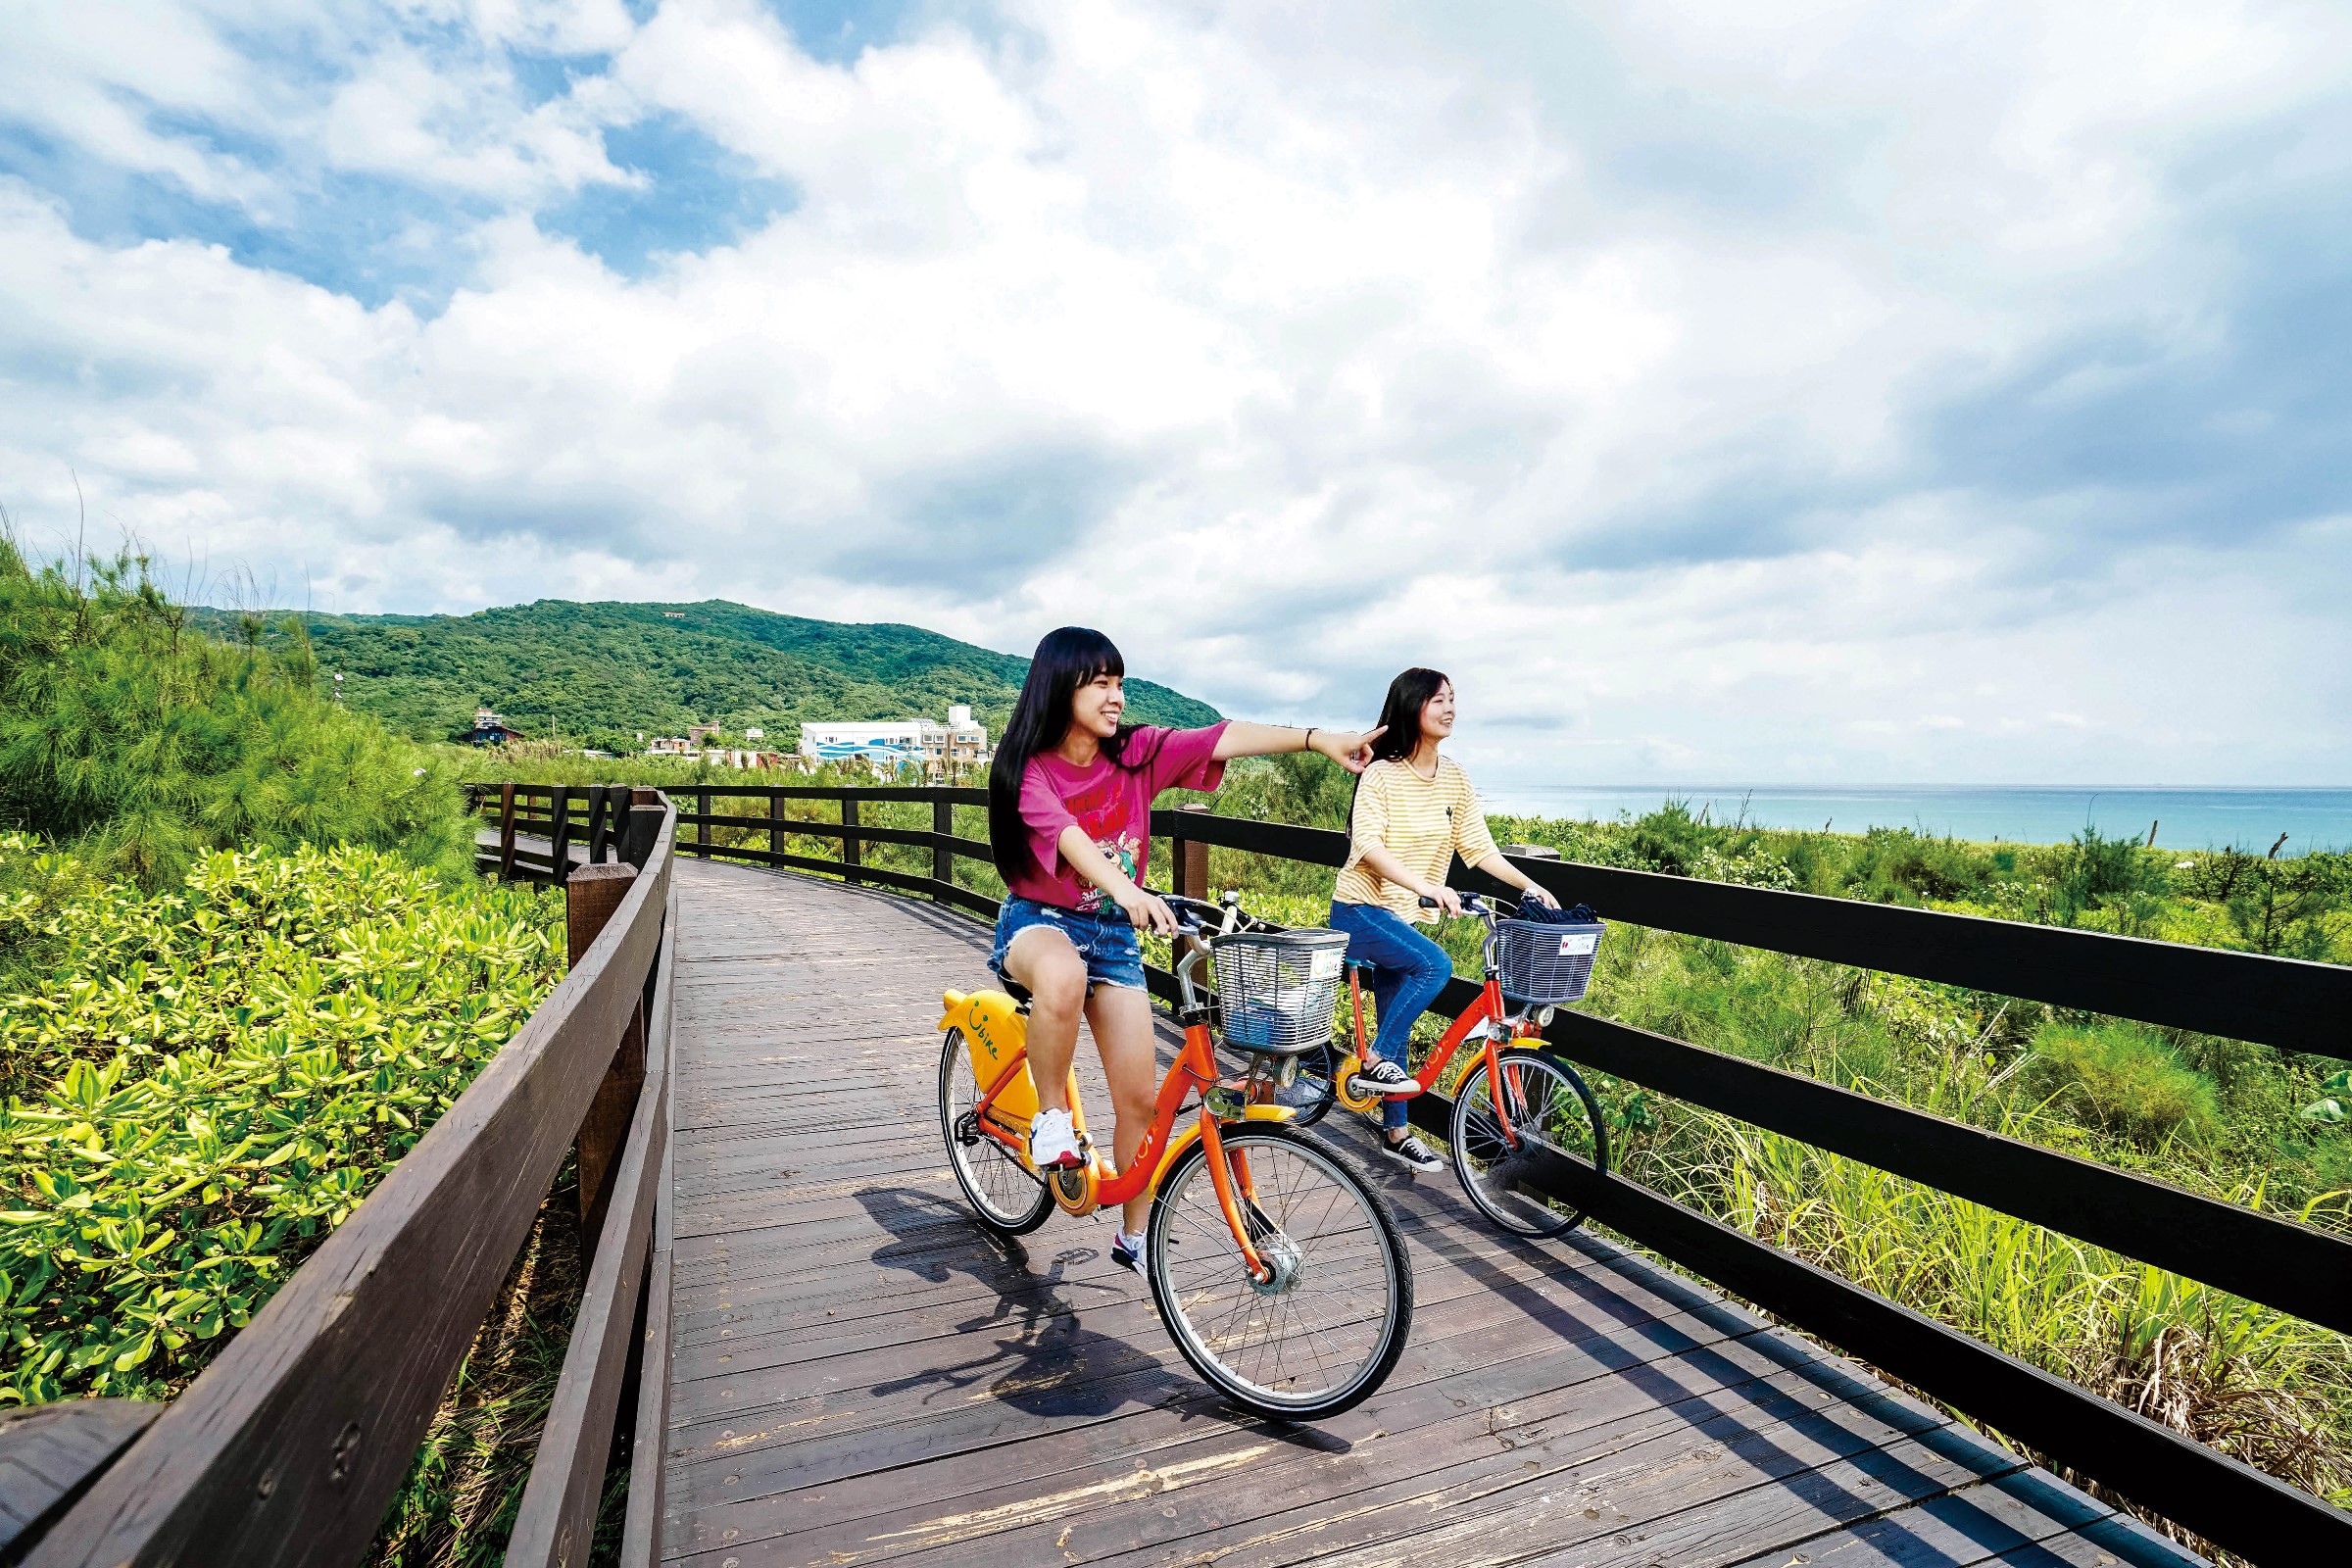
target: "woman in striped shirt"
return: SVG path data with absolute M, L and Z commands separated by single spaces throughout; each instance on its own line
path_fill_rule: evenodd
M 1553 897 L 1528 879 L 1497 852 L 1466 773 L 1438 750 L 1455 724 L 1455 695 L 1448 677 L 1433 669 L 1409 668 L 1396 677 L 1388 691 L 1370 765 L 1361 773 L 1350 814 L 1348 857 L 1335 886 L 1331 925 L 1349 936 L 1349 959 L 1370 964 L 1378 1026 L 1371 1058 L 1351 1080 L 1350 1092 L 1384 1094 L 1385 1152 L 1417 1170 L 1439 1169 L 1442 1161 L 1408 1130 L 1405 1098 L 1419 1091 L 1404 1067 L 1412 1026 L 1453 974 L 1449 956 L 1416 926 L 1435 923 L 1438 911 L 1422 907 L 1418 900 L 1431 897 L 1446 914 L 1461 915 L 1460 899 L 1445 882 L 1453 856 L 1556 906 Z

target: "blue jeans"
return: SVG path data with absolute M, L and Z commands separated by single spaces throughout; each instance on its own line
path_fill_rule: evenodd
M 1453 972 L 1451 958 L 1439 945 L 1396 913 L 1382 906 L 1334 901 L 1330 926 L 1348 935 L 1348 959 L 1369 964 L 1377 1011 L 1377 1032 L 1371 1048 L 1373 1054 L 1405 1068 L 1412 1026 L 1437 998 Z M 1394 1131 L 1407 1125 L 1407 1106 L 1402 1100 L 1386 1100 L 1382 1107 L 1383 1127 Z

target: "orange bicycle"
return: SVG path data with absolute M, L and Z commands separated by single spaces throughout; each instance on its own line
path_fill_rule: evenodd
M 1547 1156 L 1561 1157 L 1598 1177 L 1607 1174 L 1609 1153 L 1605 1123 L 1591 1089 L 1572 1066 L 1553 1053 L 1520 1043 L 1540 1039 L 1556 1006 L 1583 999 L 1603 928 L 1599 921 L 1555 923 L 1511 919 L 1477 894 L 1463 894 L 1463 912 L 1486 921 L 1483 995 L 1447 1028 L 1405 1095 L 1356 1094 L 1352 1078 L 1369 1054 L 1360 964 L 1347 966 L 1356 1046 L 1329 1074 L 1320 1093 L 1354 1111 L 1368 1112 L 1385 1098 L 1408 1098 L 1436 1087 L 1461 1046 L 1477 1040 L 1481 1051 L 1457 1087 L 1448 1133 L 1454 1171 L 1473 1203 L 1500 1228 L 1530 1238 L 1557 1237 L 1581 1223 L 1587 1208 L 1535 1183 L 1538 1166 Z M 1421 898 L 1423 907 L 1437 907 L 1435 899 Z
M 1287 931 L 1248 917 L 1237 907 L 1167 897 L 1186 934 L 1203 938 L 1215 971 L 1215 1010 L 1227 1048 L 1248 1059 L 1240 1077 L 1220 1076 L 1210 1025 L 1212 1009 L 1193 985 L 1203 949 L 1196 942 L 1176 966 L 1184 1043 L 1159 1089 L 1152 1127 L 1125 1171 L 1115 1170 L 1087 1135 L 1074 1070 L 1068 1090 L 1082 1162 L 1042 1175 L 1028 1160 L 1028 1129 L 1039 1102 L 1026 1056 L 1027 996 L 1020 991 L 945 994 L 939 1090 L 942 1130 L 954 1175 L 983 1223 L 1008 1236 L 1035 1231 L 1056 1206 L 1075 1216 L 1152 1193 L 1144 1257 L 1155 1306 L 1186 1361 L 1232 1402 L 1256 1414 L 1308 1420 L 1344 1412 L 1377 1390 L 1401 1354 L 1411 1323 L 1414 1285 L 1388 1204 L 1326 1144 L 1288 1125 L 1296 1113 L 1278 1101 L 1303 1053 L 1328 1043 L 1347 938 L 1330 930 Z M 1179 1130 L 1178 1119 L 1198 1094 L 1198 1116 Z

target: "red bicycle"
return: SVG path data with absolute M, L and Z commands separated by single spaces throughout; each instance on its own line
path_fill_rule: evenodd
M 1610 1164 L 1606 1126 L 1594 1095 L 1573 1066 L 1536 1042 L 1559 1005 L 1583 999 L 1603 930 L 1598 921 L 1562 924 L 1513 919 L 1476 894 L 1461 897 L 1463 913 L 1486 921 L 1483 995 L 1453 1020 L 1415 1077 L 1415 1089 L 1400 1095 L 1357 1094 L 1349 1084 L 1369 1055 L 1361 962 L 1347 965 L 1355 1050 L 1335 1061 L 1332 1050 L 1302 1062 L 1297 1080 L 1281 1098 L 1298 1112 L 1296 1125 L 1312 1125 L 1335 1102 L 1367 1113 L 1385 1098 L 1404 1099 L 1437 1088 L 1459 1050 L 1475 1042 L 1479 1053 L 1457 1084 L 1448 1135 L 1452 1166 L 1472 1203 L 1503 1230 L 1531 1238 L 1557 1237 L 1583 1221 L 1588 1206 L 1538 1182 L 1539 1166 L 1554 1155 L 1599 1180 Z M 1568 1192 L 1587 1192 L 1585 1180 L 1571 1180 Z

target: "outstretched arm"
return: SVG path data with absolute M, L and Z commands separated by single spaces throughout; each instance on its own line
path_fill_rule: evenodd
M 1228 722 L 1219 737 L 1213 755 L 1216 760 L 1312 750 L 1327 757 L 1349 771 L 1360 773 L 1371 760 L 1371 742 L 1384 731 L 1380 728 L 1363 733 L 1319 728 L 1300 729 L 1237 720 Z

